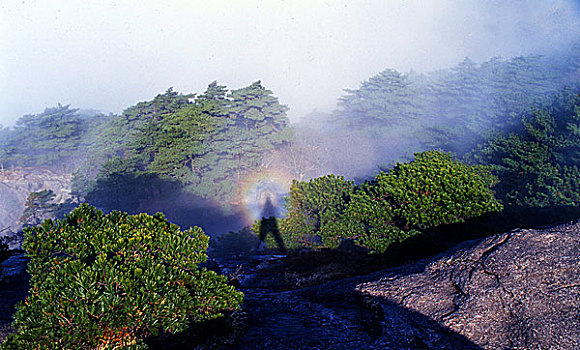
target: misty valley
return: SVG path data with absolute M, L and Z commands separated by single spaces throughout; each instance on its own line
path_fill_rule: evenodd
M 580 44 L 562 53 L 491 59 L 478 63 L 466 58 L 450 69 L 421 73 L 385 69 L 368 78 L 356 89 L 345 89 L 332 113 L 314 111 L 291 123 L 286 115 L 289 109 L 261 80 L 235 90 L 214 81 L 202 92 L 180 92 L 170 88 L 147 101 L 130 106 L 117 115 L 58 104 L 39 113 L 23 115 L 12 127 L 0 127 L 0 343 L 0 349 L 533 349 L 574 349 L 579 347 L 580 275 L 580 213 Z

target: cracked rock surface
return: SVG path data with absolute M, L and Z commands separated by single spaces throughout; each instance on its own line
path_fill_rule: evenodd
M 446 252 L 419 262 L 362 276 L 350 278 L 292 291 L 274 291 L 268 288 L 268 277 L 258 271 L 248 280 L 241 282 L 246 295 L 247 327 L 235 349 L 495 349 L 580 349 L 580 223 L 543 230 L 518 230 L 464 243 Z
M 416 312 L 463 336 L 484 349 L 580 349 L 580 224 L 556 227 L 546 230 L 519 230 L 493 236 L 483 240 L 465 243 L 461 246 L 415 266 L 416 272 L 387 271 L 379 278 L 357 285 L 356 290 L 384 305 L 387 309 L 394 304 Z

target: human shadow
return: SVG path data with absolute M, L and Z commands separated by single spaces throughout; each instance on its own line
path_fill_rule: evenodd
M 248 288 L 244 312 L 243 331 L 236 332 L 235 323 L 224 319 L 195 324 L 185 333 L 177 335 L 166 334 L 156 339 L 149 340 L 152 349 L 169 349 L 174 350 L 191 349 L 193 343 L 200 348 L 221 348 L 215 342 L 226 340 L 229 346 L 223 348 L 242 350 L 267 349 L 383 349 L 448 350 L 453 349 L 484 350 L 467 337 L 455 331 L 420 311 L 413 310 L 387 297 L 365 295 L 357 287 L 364 283 L 379 279 L 385 275 L 380 273 L 341 280 L 295 290 L 281 291 L 271 287 Z M 425 267 L 420 264 L 414 264 L 389 271 L 401 277 L 421 272 Z M 265 278 L 275 280 L 281 276 L 272 276 L 270 272 L 258 273 L 256 282 Z
M 279 251 L 285 253 L 287 252 L 285 245 L 279 230 L 278 223 L 276 216 L 276 209 L 273 204 L 270 197 L 267 197 L 263 208 L 261 214 L 262 219 L 260 220 L 259 231 L 259 237 L 262 242 L 267 240 L 268 236 L 272 236 L 276 244 Z
M 334 281 L 296 290 L 282 291 L 262 287 L 257 294 L 247 296 L 246 321 L 245 331 L 239 338 L 234 349 L 393 349 L 419 349 L 428 350 L 459 349 L 484 350 L 465 336 L 447 327 L 439 321 L 387 298 L 363 294 L 357 289 L 361 284 L 384 277 L 376 274 Z M 419 266 L 412 265 L 396 272 L 403 276 L 421 271 Z M 267 275 L 260 275 L 264 278 L 277 278 Z

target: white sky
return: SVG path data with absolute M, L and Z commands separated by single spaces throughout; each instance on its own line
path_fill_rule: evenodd
M 295 120 L 313 110 L 331 111 L 344 88 L 357 88 L 362 81 L 387 68 L 422 71 L 453 66 L 467 56 L 478 62 L 497 56 L 510 57 L 523 54 L 548 52 L 580 38 L 580 14 L 578 1 L 566 0 L 447 0 L 286 0 L 182 0 L 118 0 L 0 0 L 0 124 L 10 125 L 23 114 L 37 113 L 58 103 L 116 113 L 140 101 L 149 100 L 171 86 L 182 93 L 201 92 L 215 79 L 231 88 L 239 88 L 259 80 L 291 108 L 290 117 Z

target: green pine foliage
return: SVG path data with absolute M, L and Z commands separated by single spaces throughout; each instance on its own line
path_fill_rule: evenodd
M 286 248 L 292 249 L 302 246 L 317 246 L 317 239 L 322 240 L 322 246 L 336 247 L 340 242 L 335 230 L 335 222 L 341 220 L 354 190 L 354 181 L 346 180 L 342 177 L 331 174 L 304 182 L 294 180 L 291 186 L 289 195 L 285 203 L 287 211 L 285 217 L 279 224 Z
M 90 206 L 83 204 L 60 221 L 45 220 L 42 225 L 25 229 L 23 247 L 30 259 L 28 269 L 31 275 L 29 295 L 18 307 L 13 325 L 16 331 L 0 347 L 7 349 L 146 349 L 144 338 L 164 333 L 175 333 L 184 331 L 190 323 L 218 318 L 240 306 L 242 294 L 226 283 L 225 277 L 199 267 L 205 261 L 209 239 L 198 226 L 183 232 L 160 214 L 152 216 L 146 214 L 132 215 L 116 211 L 106 215 Z
M 42 217 L 56 210 L 57 204 L 51 202 L 56 196 L 52 190 L 43 190 L 36 192 L 31 192 L 25 202 L 25 208 L 19 220 L 24 225 L 36 225 L 40 223 Z
M 178 182 L 188 191 L 201 197 L 219 200 L 223 203 L 232 203 L 238 186 L 246 174 L 261 166 L 266 155 L 281 147 L 290 139 L 291 135 L 287 130 L 286 106 L 281 105 L 271 91 L 264 88 L 258 80 L 249 86 L 229 92 L 226 87 L 215 82 L 211 83 L 203 94 L 197 96 L 180 94 L 170 89 L 164 94 L 156 96 L 152 101 L 142 102 L 126 110 L 103 130 L 101 142 L 94 145 L 92 155 L 74 177 L 74 193 L 89 200 L 94 200 L 98 192 L 107 191 L 106 184 L 116 185 L 119 172 L 110 170 L 119 168 L 116 164 L 120 162 L 127 165 L 122 171 L 124 179 L 155 177 L 172 182 Z
M 495 198 L 491 188 L 497 183 L 497 179 L 491 175 L 490 169 L 482 166 L 470 166 L 453 160 L 450 154 L 436 151 L 428 151 L 415 155 L 415 161 L 408 163 L 398 164 L 390 171 L 378 174 L 374 180 L 356 186 L 350 181 L 331 175 L 304 182 L 293 182 L 287 202 L 287 213 L 285 218 L 280 221 L 280 230 L 288 248 L 294 248 L 303 246 L 328 247 L 336 247 L 345 239 L 353 240 L 357 244 L 374 252 L 384 252 L 390 244 L 402 241 L 426 228 L 460 222 L 489 213 L 501 211 L 503 207 Z
M 124 175 L 130 175 L 130 177 L 139 177 L 146 171 L 146 167 L 152 160 L 155 153 L 163 142 L 162 132 L 159 128 L 158 123 L 188 104 L 192 95 L 182 95 L 170 88 L 163 94 L 159 94 L 151 101 L 140 102 L 133 106 L 128 108 L 120 115 L 110 119 L 105 125 L 96 127 L 92 133 L 94 142 L 88 148 L 81 166 L 75 171 L 73 181 L 73 195 L 89 199 L 93 191 L 107 191 L 106 184 L 110 182 L 115 183 L 119 173 L 110 169 L 119 169 L 118 163 L 131 164 L 125 169 L 120 169 Z M 161 136 L 158 141 L 157 136 Z M 101 183 L 97 185 L 99 179 Z M 111 181 L 107 180 L 112 177 Z
M 86 114 L 81 111 L 60 104 L 56 107 L 45 109 L 41 114 L 25 115 L 18 119 L 12 130 L 0 130 L 0 163 L 2 167 L 15 166 L 26 166 L 48 167 L 60 170 L 70 171 L 78 167 L 88 147 L 87 141 L 92 142 L 92 130 L 97 129 L 108 117 L 92 113 Z
M 450 154 L 437 151 L 429 151 L 417 154 L 413 162 L 398 164 L 391 171 L 377 175 L 373 181 L 363 184 L 360 188 L 354 201 L 356 205 L 362 204 L 362 208 L 387 207 L 392 214 L 392 222 L 397 226 L 407 229 L 411 228 L 422 229 L 452 223 L 463 222 L 467 219 L 481 215 L 487 212 L 495 212 L 501 210 L 501 206 L 495 199 L 491 188 L 497 183 L 497 179 L 491 175 L 489 169 L 481 166 L 471 166 L 453 160 Z
M 450 154 L 436 151 L 429 151 L 416 154 L 413 162 L 397 164 L 391 171 L 379 173 L 374 180 L 360 185 L 354 195 L 349 207 L 346 220 L 351 222 L 352 235 L 365 246 L 376 251 L 384 251 L 391 243 L 399 242 L 428 228 L 446 224 L 458 223 L 488 213 L 502 211 L 502 206 L 495 198 L 491 188 L 498 182 L 489 169 L 481 166 L 470 166 L 453 160 Z
M 215 126 L 206 139 L 205 143 L 207 152 L 197 160 L 200 170 L 189 179 L 184 182 L 192 192 L 202 197 L 209 198 L 217 198 L 225 202 L 232 201 L 232 195 L 236 195 L 236 189 L 240 182 L 246 174 L 260 167 L 266 155 L 283 146 L 290 138 L 287 128 L 288 121 L 286 117 L 287 107 L 281 104 L 271 91 L 262 86 L 260 80 L 246 87 L 232 91 L 225 96 L 225 87 L 211 84 L 205 94 L 196 103 L 204 108 L 212 107 L 205 113 L 210 115 Z M 215 109 L 218 103 L 221 108 Z
M 347 125 L 362 128 L 369 128 L 378 124 L 389 126 L 405 120 L 418 118 L 419 110 L 419 96 L 415 85 L 411 78 L 406 74 L 402 74 L 393 69 L 387 69 L 370 78 L 369 80 L 363 83 L 359 89 L 355 90 L 348 89 L 344 91 L 348 94 L 339 99 L 339 106 L 342 110 L 341 115 L 346 115 L 345 121 Z
M 501 181 L 498 187 L 498 195 L 507 206 L 544 208 L 552 206 L 580 206 L 580 96 L 569 90 L 565 90 L 546 108 L 533 110 L 521 118 L 518 131 L 493 137 L 474 155 L 478 161 L 491 165 Z

